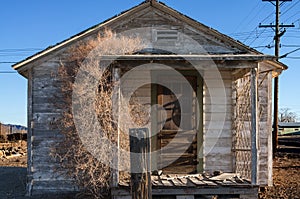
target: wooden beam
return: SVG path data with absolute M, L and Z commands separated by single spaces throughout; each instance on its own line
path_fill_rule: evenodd
M 158 159 L 157 152 L 156 152 L 158 148 L 158 140 L 157 136 L 158 132 L 157 121 L 158 115 L 157 117 L 157 112 L 156 108 L 151 108 L 151 133 L 152 137 L 151 142 L 151 165 L 152 171 L 157 171 L 158 169 Z M 151 84 L 151 106 L 153 107 L 157 107 L 155 106 L 157 103 L 157 84 Z M 157 77 L 152 71 L 151 76 L 151 81 L 156 82 L 157 79 L 155 78 Z
M 34 166 L 32 160 L 33 162 L 32 153 L 32 141 L 33 127 L 33 75 L 33 71 L 34 70 L 30 69 L 28 71 L 28 87 L 27 92 L 28 96 L 27 101 L 27 127 L 28 125 L 27 134 L 27 177 L 26 194 L 27 196 L 31 196 L 32 192 L 33 180 L 33 172 L 32 170 Z
M 178 195 L 187 195 L 187 193 L 190 195 L 233 195 L 231 194 L 238 195 L 252 195 L 257 196 L 259 186 L 245 185 L 241 186 L 235 185 L 237 186 L 217 187 L 210 187 L 206 186 L 201 188 L 201 186 L 199 187 L 178 187 L 158 188 L 153 188 L 152 192 L 154 196 L 159 196 Z M 113 188 L 112 191 L 112 195 L 115 196 L 123 196 L 130 195 L 129 191 L 126 189 L 117 188 Z
M 119 181 L 119 157 L 120 151 L 119 153 L 120 147 L 120 113 L 119 115 L 120 107 L 120 86 L 119 82 L 120 78 L 120 69 L 118 68 L 113 68 L 112 74 L 113 76 L 113 81 L 117 84 L 114 84 L 118 87 L 114 90 L 117 90 L 118 93 L 117 94 L 113 99 L 113 103 L 115 114 L 116 112 L 118 116 L 117 121 L 118 126 L 117 133 L 117 150 L 114 158 L 113 158 L 112 177 L 112 186 L 114 187 L 118 187 Z
M 198 73 L 197 78 L 197 102 L 198 100 L 197 109 L 197 119 L 199 123 L 199 125 L 197 133 L 197 158 L 198 162 L 197 167 L 197 171 L 198 173 L 202 173 L 204 169 L 204 155 L 203 151 L 204 147 L 203 148 L 204 143 L 203 136 L 203 120 L 204 122 L 203 113 L 203 79 Z
M 192 61 L 224 61 L 222 62 L 229 61 L 252 61 L 250 62 L 259 61 L 272 61 L 274 60 L 274 56 L 265 55 L 243 54 L 234 55 L 230 54 L 221 54 L 213 55 L 203 54 L 199 55 L 193 54 L 194 55 L 178 54 L 169 54 L 151 55 L 139 54 L 135 54 L 133 55 L 106 55 L 100 56 L 101 60 L 123 61 L 148 60 L 152 61 L 155 60 L 161 60 L 165 61 L 168 60 L 185 61 L 183 60 Z M 240 65 L 239 62 L 238 65 Z
M 132 199 L 152 199 L 152 189 L 150 167 L 150 143 L 149 130 L 146 128 L 141 128 L 139 129 L 129 129 L 130 137 L 130 150 L 131 172 L 131 189 Z
M 252 185 L 256 185 L 258 181 L 257 174 L 258 176 L 258 107 L 257 103 L 258 98 L 257 81 L 258 80 L 257 73 L 258 68 L 252 68 L 251 71 L 251 164 L 251 181 Z
M 195 198 L 194 195 L 178 195 L 177 194 L 176 199 L 194 199 Z

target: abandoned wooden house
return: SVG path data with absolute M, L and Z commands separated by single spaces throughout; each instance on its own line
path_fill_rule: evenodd
M 272 79 L 288 68 L 271 56 L 263 54 L 233 39 L 186 16 L 160 2 L 154 1 L 145 1 L 139 5 L 53 46 L 46 49 L 14 65 L 13 68 L 28 79 L 28 171 L 27 189 L 28 194 L 57 193 L 76 191 L 76 187 L 71 181 L 57 174 L 54 168 L 58 163 L 48 156 L 53 144 L 61 139 L 59 130 L 51 125 L 62 116 L 62 111 L 55 105 L 54 94 L 59 97 L 60 93 L 58 71 L 70 48 L 79 42 L 94 37 L 105 30 L 110 29 L 117 34 L 132 34 L 140 38 L 145 45 L 142 50 L 131 54 L 110 56 L 113 74 L 117 77 L 122 96 L 127 95 L 130 86 L 138 84 L 133 95 L 147 107 L 156 105 L 157 109 L 152 110 L 148 127 L 152 135 L 150 152 L 158 152 L 151 157 L 151 167 L 162 171 L 162 175 L 152 175 L 152 197 L 185 198 L 200 198 L 205 195 L 235 198 L 256 198 L 259 186 L 272 185 L 272 127 L 271 123 L 272 109 Z M 112 178 L 112 198 L 130 198 L 129 183 L 121 180 L 118 170 Z M 120 81 L 128 72 L 132 72 L 125 82 Z M 128 118 L 119 117 L 119 125 Z M 123 163 L 117 160 L 117 167 Z

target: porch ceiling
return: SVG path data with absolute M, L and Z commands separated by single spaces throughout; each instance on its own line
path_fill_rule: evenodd
M 169 62 L 184 61 L 189 62 L 194 65 L 194 64 L 207 66 L 209 67 L 213 61 L 219 67 L 230 68 L 234 69 L 235 68 L 257 68 L 259 62 L 263 62 L 273 67 L 273 70 L 279 69 L 280 71 L 287 69 L 287 66 L 279 62 L 276 62 L 276 58 L 270 55 L 256 54 L 205 54 L 197 55 L 193 54 L 189 55 L 161 54 L 136 54 L 132 55 L 109 55 L 101 56 L 101 60 L 112 61 L 122 61 L 127 62 L 131 61 L 150 62 L 150 63 L 157 62 L 162 62 L 164 61 Z

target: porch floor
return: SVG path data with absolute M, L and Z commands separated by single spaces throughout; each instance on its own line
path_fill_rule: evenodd
M 250 181 L 246 179 L 241 178 L 238 174 L 234 173 L 225 173 L 218 175 L 213 176 L 203 173 L 205 174 L 194 174 L 190 175 L 176 174 L 161 175 L 159 176 L 151 175 L 152 185 L 152 192 L 153 198 L 171 198 L 180 199 L 185 198 L 190 199 L 203 198 L 208 197 L 208 198 L 216 196 L 216 198 L 257 198 L 258 192 L 258 186 L 252 185 Z M 122 198 L 123 199 L 131 198 L 130 193 L 130 186 L 129 181 L 123 181 L 119 183 L 119 187 L 112 189 L 112 194 L 113 198 L 118 199 Z

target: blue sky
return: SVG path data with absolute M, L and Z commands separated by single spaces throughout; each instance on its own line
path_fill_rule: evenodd
M 33 54 L 38 51 L 63 40 L 111 17 L 142 2 L 142 0 L 137 1 L 131 0 L 109 0 L 111 1 L 97 0 L 78 1 L 70 0 L 51 0 L 46 1 L 36 0 L 25 1 L 19 0 L 1 0 L 0 5 L 1 9 L 0 16 L 0 71 L 12 72 L 11 64 L 6 64 L 1 62 L 14 62 L 19 61 Z M 271 29 L 262 29 L 258 28 L 258 23 L 267 24 L 274 23 L 275 15 L 275 8 L 271 3 L 258 0 L 229 0 L 225 1 L 215 0 L 204 1 L 200 0 L 162 0 L 165 4 L 199 21 L 252 47 L 260 47 L 256 49 L 267 54 L 274 54 L 274 48 L 266 48 L 262 46 L 273 45 L 272 41 L 274 33 Z M 27 82 L 25 78 L 15 73 L 0 73 L 0 121 L 4 123 L 12 123 L 16 124 L 27 125 L 26 109 L 27 105 Z M 300 116 L 300 93 L 297 88 L 300 71 L 300 50 L 288 56 L 292 57 L 280 60 L 289 66 L 289 70 L 284 72 L 280 79 L 280 107 L 287 107 L 294 111 Z M 294 0 L 291 2 L 287 2 L 283 4 L 281 9 L 282 13 L 281 22 L 286 24 L 295 23 L 296 28 L 289 28 L 282 39 L 281 55 L 296 49 L 300 47 L 300 0 Z

